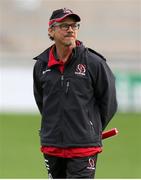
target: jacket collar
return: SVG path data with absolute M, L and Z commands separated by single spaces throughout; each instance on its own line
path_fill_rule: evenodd
M 50 50 L 49 54 L 48 67 L 50 68 L 52 66 L 61 64 L 59 60 L 58 62 L 56 55 L 55 54 L 54 48 L 55 50 L 55 46 L 53 46 Z
M 48 63 L 50 54 L 50 50 L 52 49 L 54 45 L 51 46 L 47 49 L 37 56 L 32 59 L 36 60 L 40 60 L 46 63 Z M 78 41 L 76 41 L 77 45 L 76 48 L 73 49 L 73 56 L 76 57 L 83 51 L 85 47 L 84 46 L 82 42 Z
M 36 60 L 40 60 L 43 61 L 47 63 L 47 60 L 49 56 L 49 52 L 52 47 L 53 46 L 50 47 L 37 56 L 32 59 Z

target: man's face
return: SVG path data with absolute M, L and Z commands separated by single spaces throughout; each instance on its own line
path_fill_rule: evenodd
M 49 28 L 49 33 L 54 39 L 55 43 L 59 45 L 59 44 L 61 45 L 68 46 L 75 45 L 75 42 L 77 38 L 77 35 L 79 27 L 78 23 L 73 19 L 69 17 L 65 18 L 62 22 L 54 24 L 55 25 L 51 28 Z

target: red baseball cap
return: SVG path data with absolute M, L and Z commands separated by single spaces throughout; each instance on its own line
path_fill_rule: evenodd
M 53 12 L 49 20 L 49 26 L 50 26 L 55 22 L 60 22 L 64 20 L 65 18 L 69 16 L 74 18 L 76 21 L 76 22 L 80 22 L 81 20 L 79 16 L 77 14 L 73 13 L 73 11 L 69 9 L 63 8 L 64 9 L 60 9 L 53 11 Z

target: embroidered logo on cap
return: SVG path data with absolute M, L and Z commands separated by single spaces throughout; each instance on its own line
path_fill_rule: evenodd
M 74 13 L 69 9 L 64 8 L 63 11 L 64 9 L 64 13 L 69 14 Z

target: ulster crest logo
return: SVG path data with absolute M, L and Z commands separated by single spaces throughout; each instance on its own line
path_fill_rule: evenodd
M 84 64 L 78 64 L 76 68 L 75 74 L 80 75 L 81 75 L 85 76 L 86 74 L 86 65 Z
M 89 158 L 89 164 L 87 168 L 87 169 L 92 170 L 96 169 L 95 168 L 95 160 L 91 158 Z

